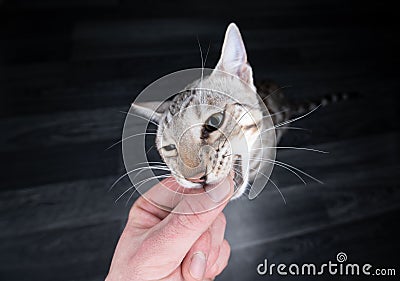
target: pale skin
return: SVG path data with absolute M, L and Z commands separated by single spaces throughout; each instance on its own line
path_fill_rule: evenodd
M 134 204 L 130 212 L 126 226 L 117 245 L 106 281 L 147 280 L 185 281 L 212 280 L 222 272 L 228 263 L 230 252 L 229 243 L 224 239 L 226 220 L 222 211 L 233 194 L 233 182 L 230 176 L 216 187 L 203 189 L 190 192 L 200 196 L 184 196 L 182 200 L 174 200 L 171 192 L 166 192 L 167 188 L 171 190 L 179 190 L 179 186 L 172 178 L 162 181 L 147 192 L 144 197 L 140 197 Z M 168 206 L 174 211 L 167 211 L 148 201 L 158 202 L 163 206 Z M 194 210 L 204 210 L 199 213 L 193 213 Z

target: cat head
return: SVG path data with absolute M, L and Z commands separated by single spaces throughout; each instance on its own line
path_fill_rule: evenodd
M 249 152 L 259 137 L 259 126 L 263 117 L 259 101 L 253 81 L 253 71 L 247 60 L 246 50 L 239 30 L 233 22 L 227 29 L 225 36 L 220 59 L 211 74 L 193 82 L 170 100 L 162 102 L 154 102 L 136 103 L 132 105 L 135 113 L 148 119 L 158 124 L 156 139 L 157 149 L 171 172 L 179 183 L 185 188 L 199 188 L 207 184 L 215 184 L 222 181 L 232 171 L 235 175 L 235 181 L 238 186 L 237 197 L 243 193 L 248 182 L 249 169 Z

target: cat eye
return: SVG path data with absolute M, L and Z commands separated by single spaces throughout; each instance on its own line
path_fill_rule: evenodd
M 224 118 L 224 114 L 220 112 L 212 115 L 206 120 L 204 127 L 207 131 L 211 132 L 217 130 L 222 124 L 222 122 Z
M 162 148 L 166 151 L 172 151 L 176 149 L 176 146 L 174 144 L 170 144 L 170 145 L 165 146 Z

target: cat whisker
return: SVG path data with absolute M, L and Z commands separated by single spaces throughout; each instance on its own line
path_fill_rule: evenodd
M 122 111 L 118 111 L 121 113 L 125 113 L 123 114 L 134 116 L 149 122 L 157 126 L 158 127 L 159 125 L 155 122 L 152 120 L 136 114 L 130 112 Z
M 106 150 L 108 150 L 117 145 L 120 143 L 121 143 L 126 140 L 131 138 L 143 135 L 157 135 L 157 133 L 150 133 L 144 132 L 146 133 L 140 133 L 128 136 L 122 139 L 108 147 Z
M 276 89 L 272 92 L 266 96 L 261 99 L 261 102 L 265 102 L 265 100 L 276 93 L 280 90 L 287 88 L 294 87 L 290 85 L 285 85 L 287 86 L 282 86 Z M 260 102 L 257 102 L 257 103 L 250 105 L 252 106 L 256 106 L 260 104 Z
M 315 149 L 311 148 L 298 147 L 284 146 L 271 146 L 273 147 L 268 147 L 256 148 L 249 150 L 251 151 L 260 150 L 268 148 L 275 149 L 288 149 L 299 150 L 303 150 L 315 152 L 326 154 L 330 152 Z
M 207 51 L 204 62 L 203 67 L 204 68 L 206 64 L 209 52 L 211 43 L 210 41 L 208 45 Z
M 267 129 L 261 132 L 261 134 L 266 132 L 270 130 L 277 129 L 275 128 L 281 127 L 287 124 L 292 123 L 309 115 L 318 109 L 321 105 L 322 104 L 320 104 L 310 111 L 298 117 L 285 121 L 273 126 L 273 127 Z
M 277 163 L 273 160 L 269 159 L 251 158 L 248 159 L 264 162 L 274 164 L 287 170 L 291 172 L 296 176 L 302 181 L 304 185 L 308 185 L 307 184 L 303 178 L 300 175 L 290 168 L 285 166 L 281 163 Z
M 145 152 L 148 153 L 154 148 L 154 145 L 153 145 Z
M 299 127 L 295 127 L 289 126 L 291 127 L 279 127 L 274 129 L 277 130 L 299 130 L 311 132 L 311 130 L 309 129 Z
M 250 170 L 253 170 L 257 172 L 257 174 L 261 174 L 263 176 L 274 185 L 274 186 L 280 194 L 285 204 L 287 204 L 286 200 L 283 194 L 277 185 L 278 184 L 273 183 L 275 182 L 271 180 L 273 179 L 269 179 L 271 178 L 267 176 L 266 175 L 258 170 L 254 169 L 255 168 L 250 168 Z
M 252 158 L 250 159 L 262 161 L 268 161 L 266 162 L 277 164 L 278 166 L 281 165 L 294 170 L 304 175 L 317 182 L 321 184 L 325 184 L 320 180 L 319 180 L 307 173 L 302 170 L 291 165 L 280 161 L 268 159 L 254 158 Z
M 279 193 L 282 198 L 284 203 L 287 204 L 285 197 L 275 182 L 263 173 L 258 170 L 253 168 L 249 168 L 249 169 L 257 172 L 257 174 L 261 174 L 263 176 L 269 181 L 272 183 L 272 184 L 276 189 Z M 247 182 L 246 189 L 247 190 L 251 191 L 251 185 L 248 183 Z M 234 168 L 233 170 L 236 172 L 240 172 L 238 170 Z
M 143 162 L 140 162 L 136 164 L 135 165 L 135 166 L 143 164 L 159 164 L 164 166 L 167 167 L 167 166 L 164 162 L 158 161 L 147 161 Z
M 279 91 L 286 88 L 290 88 L 294 86 L 291 85 L 285 85 L 287 86 L 283 86 L 279 87 L 275 90 L 262 99 L 263 102 L 265 102 L 265 98 L 266 99 L 271 96 L 278 92 Z
M 147 170 L 152 170 L 152 166 L 153 167 L 157 170 L 170 171 L 170 170 L 163 162 L 159 162 L 153 161 L 155 162 L 142 162 L 137 164 L 137 165 L 142 164 L 160 164 L 158 165 L 141 167 L 139 172 L 132 178 L 132 182 L 133 181 L 142 173 Z
M 136 171 L 142 170 L 141 171 L 152 169 L 162 170 L 169 171 L 171 171 L 170 170 L 164 167 L 160 166 L 159 167 L 155 166 L 147 166 L 145 167 L 140 167 L 127 172 L 120 176 L 112 185 L 109 189 L 108 191 L 111 191 L 116 184 L 126 176 Z
M 275 163 L 280 163 L 278 164 L 284 165 L 290 168 L 295 170 L 304 175 L 317 182 L 321 184 L 325 184 L 322 181 L 314 177 L 300 169 L 295 167 L 294 166 L 280 161 L 274 160 Z
M 283 200 L 285 205 L 287 204 L 287 202 L 283 194 L 279 188 L 274 182 L 275 181 L 272 181 L 269 177 L 268 180 L 269 181 L 273 184 L 276 189 L 280 194 Z
M 119 199 L 120 199 L 128 192 L 133 188 L 134 188 L 134 185 L 131 186 L 125 191 L 116 199 L 114 203 L 117 203 Z
M 150 168 L 148 169 L 143 169 L 138 172 L 132 179 L 132 182 L 142 173 L 147 170 L 153 170 Z M 169 168 L 163 169 L 163 167 L 161 166 L 157 168 L 156 166 L 156 170 L 159 170 L 166 171 L 170 172 L 170 169 Z
M 257 171 L 257 174 L 259 174 L 266 178 L 269 182 L 270 181 L 275 188 L 279 193 L 281 195 L 282 199 L 286 206 L 286 203 L 287 205 L 286 199 L 282 192 L 276 183 L 269 177 L 263 173 L 255 169 L 250 168 L 250 170 Z
M 130 187 L 121 194 L 115 201 L 115 203 L 120 199 L 133 188 L 135 188 L 135 185 L 133 185 Z M 129 201 L 129 200 L 138 189 L 140 186 L 140 184 L 137 188 L 136 186 L 136 189 L 134 193 L 133 192 L 129 198 L 127 204 Z M 161 176 L 155 176 L 157 177 L 152 177 L 147 180 L 152 180 L 156 178 L 158 178 Z
M 201 59 L 201 73 L 200 84 L 200 88 L 202 88 L 202 85 L 204 73 L 204 63 L 205 65 L 203 58 L 203 54 L 200 42 L 198 36 L 197 37 L 197 42 L 199 47 Z
M 161 175 L 148 178 L 137 183 L 139 185 L 135 187 L 135 191 L 131 194 L 127 200 L 126 205 L 127 206 L 131 198 L 132 198 L 136 191 L 138 191 L 141 186 L 146 183 L 152 180 L 156 179 L 160 179 L 167 178 L 171 176 L 171 174 L 167 174 L 165 175 Z M 131 186 L 130 190 L 132 188 Z M 135 186 L 134 184 L 133 187 Z
M 283 113 L 289 111 L 287 110 L 281 110 L 283 111 L 279 111 L 272 114 L 269 114 L 261 118 L 261 120 L 266 119 L 264 118 L 269 118 Z
M 138 183 L 134 183 L 134 185 L 137 185 L 136 189 L 137 189 L 145 183 L 146 183 L 152 180 L 161 178 L 165 178 L 171 176 L 171 174 L 162 174 L 164 175 L 159 175 L 147 178 L 137 182 Z

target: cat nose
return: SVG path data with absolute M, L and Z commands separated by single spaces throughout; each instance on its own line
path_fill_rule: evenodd
M 207 178 L 206 174 L 202 173 L 200 173 L 194 176 L 189 178 L 185 178 L 185 179 L 194 183 L 204 183 L 206 182 L 206 178 Z

